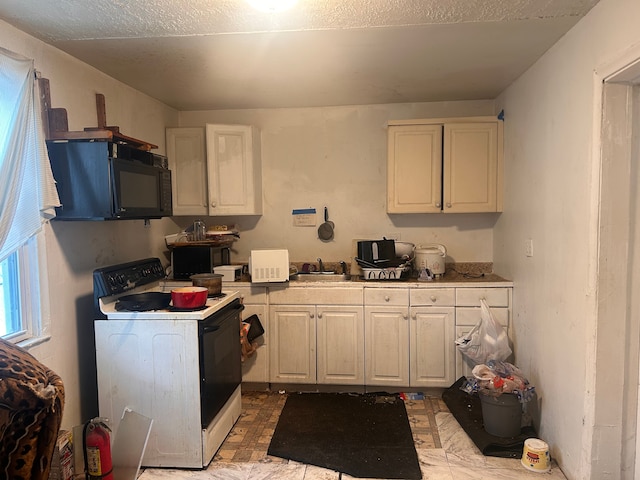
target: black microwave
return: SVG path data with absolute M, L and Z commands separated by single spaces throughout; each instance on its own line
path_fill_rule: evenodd
M 191 275 L 203 273 L 213 273 L 213 269 L 217 266 L 230 264 L 230 249 L 227 247 L 218 247 L 202 245 L 192 245 L 186 246 L 174 247 L 171 252 L 173 273 L 173 278 L 177 280 L 182 280 L 189 279 Z
M 171 173 L 162 162 L 157 161 L 160 156 L 140 150 L 135 156 L 128 154 L 123 156 L 124 149 L 110 141 L 48 141 L 47 146 L 53 174 L 62 206 L 56 208 L 56 220 L 91 220 L 144 219 L 159 218 L 172 215 L 172 202 Z

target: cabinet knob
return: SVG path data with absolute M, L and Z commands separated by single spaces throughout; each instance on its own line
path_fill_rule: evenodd
M 447 208 L 451 208 L 452 206 L 452 204 L 451 203 L 447 203 L 446 206 Z
M 317 315 L 318 318 L 322 318 L 322 312 L 319 312 Z
M 438 298 L 434 295 L 433 294 L 430 298 L 431 301 L 435 303 L 437 299 Z
M 211 207 L 215 207 L 214 208 L 216 207 L 216 202 L 214 201 L 211 202 Z
M 312 313 L 310 313 L 310 318 L 314 318 L 315 315 Z
M 390 301 L 390 297 L 389 296 L 385 296 L 384 298 L 385 302 L 389 302 Z
M 442 207 L 441 206 L 441 205 L 438 201 L 436 204 L 435 202 L 435 206 L 438 208 Z
M 410 316 L 414 319 L 418 318 L 417 317 L 417 314 L 415 313 L 414 313 Z
M 407 314 L 403 314 L 402 317 L 405 321 L 406 320 L 408 319 L 408 315 Z

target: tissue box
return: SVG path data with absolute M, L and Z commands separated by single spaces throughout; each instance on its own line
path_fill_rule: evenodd
M 231 282 L 240 280 L 242 265 L 223 265 L 214 267 L 214 273 L 223 275 L 222 281 L 226 281 Z

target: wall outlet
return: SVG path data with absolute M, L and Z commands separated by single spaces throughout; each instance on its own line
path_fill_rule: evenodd
M 525 243 L 525 256 L 528 257 L 533 257 L 533 240 L 531 239 L 527 239 Z

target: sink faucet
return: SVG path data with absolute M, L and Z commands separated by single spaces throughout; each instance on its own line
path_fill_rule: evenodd
M 319 266 L 319 270 L 320 272 L 324 272 L 324 266 L 321 258 L 319 256 L 317 259 Z
M 347 274 L 347 266 L 346 262 L 342 261 L 339 262 L 342 268 L 342 274 L 345 275 Z

